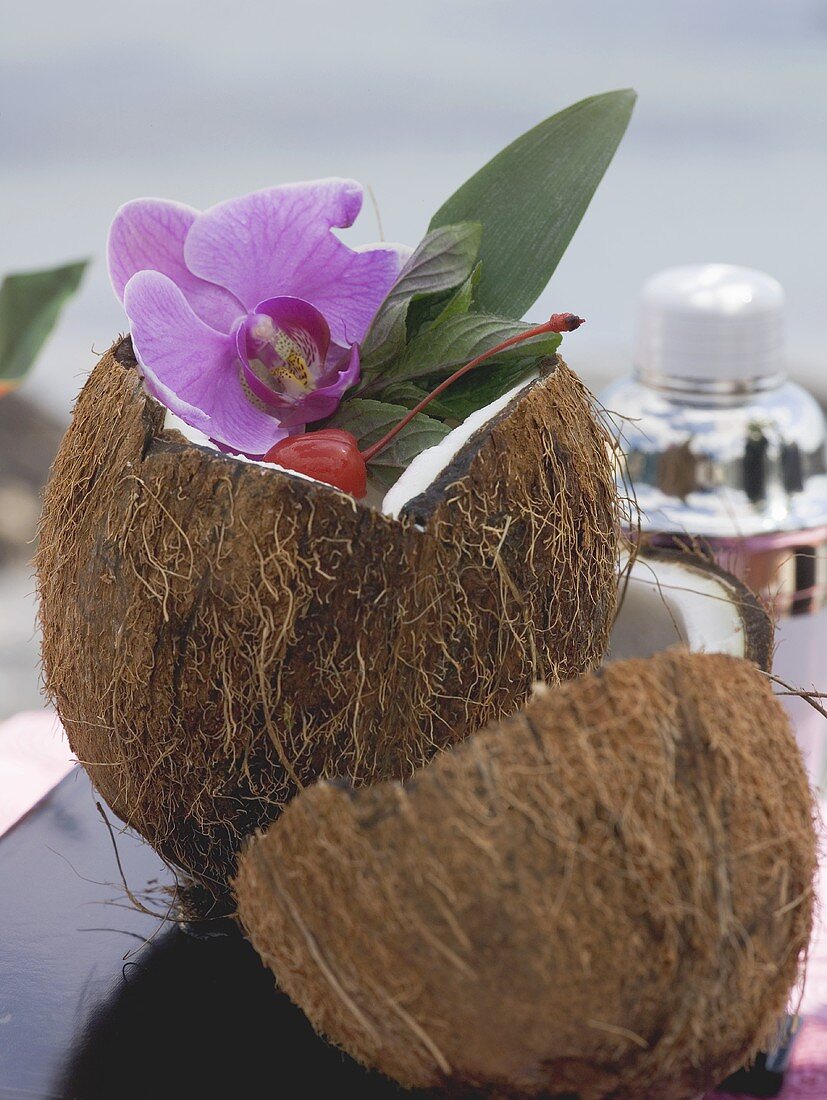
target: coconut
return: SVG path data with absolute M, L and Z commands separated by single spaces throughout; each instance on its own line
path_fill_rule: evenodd
M 755 594 L 737 578 L 702 554 L 687 550 L 663 549 L 645 545 L 621 564 L 621 594 L 605 660 L 650 656 L 674 645 L 682 645 L 693 651 L 723 653 L 750 660 L 766 671 L 771 669 L 773 653 L 773 625 L 767 610 Z
M 398 503 L 398 519 L 313 480 L 222 454 L 164 426 L 165 410 L 144 388 L 128 338 L 104 355 L 84 386 L 46 488 L 37 565 L 46 685 L 77 753 L 105 801 L 171 862 L 207 887 L 219 890 L 233 870 L 240 838 L 273 819 L 294 794 L 320 777 L 341 774 L 354 783 L 408 775 L 437 752 L 521 705 L 536 678 L 555 683 L 596 666 L 606 647 L 616 601 L 617 503 L 605 436 L 583 386 L 560 360 L 432 465 L 433 477 Z
M 404 784 L 389 782 L 359 790 L 324 781 L 295 799 L 278 822 L 246 846 L 236 882 L 240 917 L 259 953 L 317 1029 L 360 1061 L 410 1087 L 447 1089 L 453 1094 L 668 1100 L 696 1097 L 744 1062 L 773 1031 L 794 982 L 810 932 L 816 855 L 811 798 L 804 769 L 783 709 L 755 665 L 729 656 L 672 650 L 650 658 L 625 660 L 556 689 L 542 688 L 524 709 L 442 755 Z

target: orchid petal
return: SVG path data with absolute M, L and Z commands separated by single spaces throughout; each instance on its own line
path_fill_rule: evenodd
M 118 210 L 110 228 L 107 248 L 109 272 L 115 293 L 123 301 L 125 288 L 132 276 L 143 270 L 157 271 L 171 279 L 183 293 L 195 313 L 213 327 L 229 333 L 235 321 L 246 312 L 237 299 L 225 288 L 198 278 L 187 268 L 184 258 L 184 241 L 198 215 L 197 211 L 183 204 L 157 199 L 139 199 L 126 204 Z
M 180 418 L 230 449 L 253 456 L 262 455 L 286 433 L 277 420 L 253 406 L 246 397 L 240 382 L 234 337 L 211 328 L 195 314 L 181 290 L 164 274 L 149 270 L 136 273 L 125 286 L 124 305 L 130 321 L 134 349 L 150 391 Z
M 220 404 L 216 409 L 208 434 L 221 450 L 241 454 L 251 458 L 262 458 L 274 444 L 293 433 L 279 419 L 255 407 L 246 396 L 236 373 L 222 390 Z
M 353 250 L 338 239 L 330 229 L 351 226 L 362 206 L 362 188 L 354 180 L 334 178 L 271 188 L 220 204 L 196 217 L 183 248 L 187 266 L 196 276 L 229 289 L 250 311 L 263 300 L 279 295 L 303 298 L 325 314 L 334 342 L 348 345 L 360 341 L 401 268 L 400 256 L 393 246 L 383 245 Z
M 413 254 L 415 250 L 412 246 L 396 242 L 376 242 L 356 247 L 354 251 L 360 252 L 371 251 L 379 249 L 385 250 L 394 254 L 397 258 L 399 267 L 397 274 L 401 272 L 407 262 Z
M 333 394 L 340 396 L 344 394 L 348 388 L 358 382 L 360 375 L 360 358 L 358 345 L 354 345 L 350 350 L 350 354 L 346 365 L 339 369 L 338 378 L 330 385 L 320 387 L 316 392 Z
M 200 409 L 177 397 L 175 393 L 157 379 L 150 370 L 141 364 L 141 373 L 145 390 L 176 417 L 190 427 L 195 429 L 208 436 L 210 428 L 210 417 Z

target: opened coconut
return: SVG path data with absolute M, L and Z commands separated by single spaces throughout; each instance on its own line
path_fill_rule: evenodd
M 562 687 L 540 689 L 525 709 L 445 753 L 406 783 L 388 782 L 357 791 L 345 783 L 322 782 L 295 799 L 278 822 L 247 846 L 236 882 L 240 916 L 260 954 L 318 1030 L 359 1060 L 408 1086 L 503 1097 L 531 1096 L 663 1100 L 697 1097 L 741 1064 L 773 1031 L 783 1011 L 810 933 L 816 855 L 810 791 L 788 721 L 765 676 L 750 662 L 723 655 L 672 650 L 647 659 L 624 660 Z
M 337 774 L 354 783 L 408 775 L 437 752 L 520 705 L 536 679 L 556 684 L 597 665 L 606 647 L 616 603 L 617 501 L 606 443 L 585 390 L 562 361 L 467 431 L 442 443 L 441 458 L 397 495 L 391 515 L 308 478 L 236 459 L 165 428 L 165 409 L 145 391 L 128 338 L 103 355 L 79 398 L 46 491 L 37 563 L 46 683 L 77 754 L 110 807 L 173 863 L 206 885 L 218 888 L 232 871 L 240 838 L 273 819 L 296 792 L 321 777 Z
M 663 549 L 645 543 L 621 563 L 619 602 L 606 656 L 606 661 L 636 657 L 647 657 L 679 644 L 693 651 L 722 653 L 750 660 L 766 671 L 772 668 L 774 634 L 772 621 L 764 604 L 744 583 L 703 554 L 689 550 Z

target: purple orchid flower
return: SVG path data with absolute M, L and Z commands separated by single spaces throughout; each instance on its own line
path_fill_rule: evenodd
M 359 380 L 359 343 L 407 257 L 404 248 L 383 244 L 351 249 L 330 231 L 352 225 L 362 206 L 362 188 L 356 181 L 335 178 L 271 188 L 219 204 L 202 213 L 178 203 L 154 199 L 135 200 L 119 208 L 107 242 L 110 277 L 130 321 L 133 344 L 148 390 L 187 424 L 203 432 L 222 449 L 261 458 L 277 441 L 334 412 L 345 391 Z

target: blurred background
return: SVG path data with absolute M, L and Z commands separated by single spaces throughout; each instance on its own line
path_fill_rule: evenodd
M 827 273 L 827 2 L 817 0 L 692 0 L 692 4 L 650 0 L 508 0 L 350 0 L 306 0 L 301 4 L 156 0 L 127 5 L 105 0 L 36 0 L 4 8 L 0 41 L 0 274 L 92 256 L 93 265 L 23 388 L 0 402 L 0 717 L 40 704 L 30 558 L 40 490 L 75 395 L 96 358 L 126 324 L 108 284 L 104 259 L 107 226 L 120 203 L 143 194 L 173 198 L 201 207 L 273 183 L 329 175 L 354 176 L 375 192 L 386 239 L 417 243 L 441 201 L 502 146 L 551 113 L 586 95 L 626 85 L 636 87 L 640 98 L 628 133 L 551 285 L 531 313 L 539 320 L 553 309 L 579 311 L 590 323 L 567 342 L 566 357 L 594 388 L 630 367 L 637 293 L 643 278 L 667 265 L 712 260 L 758 267 L 778 277 L 788 290 L 788 357 L 793 375 L 827 398 Z M 368 202 L 347 239 L 357 244 L 379 237 L 376 215 Z

